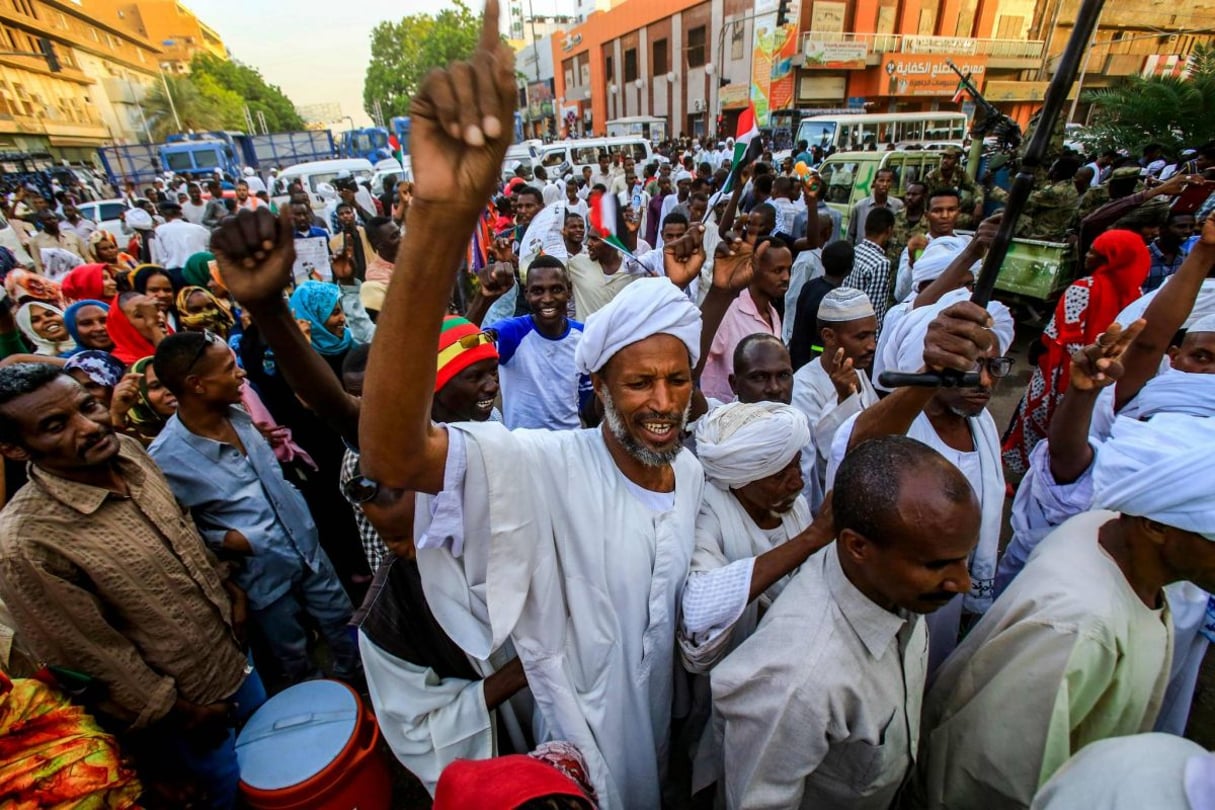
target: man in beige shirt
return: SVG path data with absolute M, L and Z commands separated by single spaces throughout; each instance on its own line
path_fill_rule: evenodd
M 902 436 L 870 440 L 850 452 L 839 469 L 832 505 L 837 540 L 807 560 L 778 597 L 754 634 L 711 672 L 715 734 L 725 754 L 724 785 L 728 808 L 832 808 L 836 810 L 887 810 L 915 764 L 921 703 L 927 672 L 927 632 L 923 617 L 970 588 L 967 561 L 979 535 L 980 509 L 974 493 L 960 472 L 935 450 Z
M 64 250 L 76 255 L 83 265 L 88 254 L 84 243 L 73 231 L 61 230 L 59 219 L 52 210 L 46 209 L 37 216 L 43 230 L 34 234 L 29 241 L 28 250 L 33 260 L 35 268 L 39 273 L 45 273 L 42 255 L 42 250 L 51 248 Z
M 29 481 L 0 513 L 0 598 L 11 610 L 20 639 L 37 660 L 91 677 L 102 687 L 97 713 L 140 733 L 131 746 L 140 767 L 189 771 L 221 807 L 228 796 L 234 801 L 237 784 L 233 724 L 264 702 L 265 694 L 236 637 L 244 611 L 243 593 L 222 579 L 190 518 L 180 511 L 164 477 L 137 441 L 113 432 L 108 409 L 56 366 L 18 363 L 0 370 L 0 455 L 29 464 Z

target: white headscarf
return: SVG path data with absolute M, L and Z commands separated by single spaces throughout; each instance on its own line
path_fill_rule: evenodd
M 1133 400 L 1122 410 L 1121 415 L 1137 419 L 1146 419 L 1160 413 L 1179 413 L 1199 417 L 1215 416 L 1215 374 L 1191 373 L 1170 369 L 1159 374 L 1148 381 Z
M 75 349 L 76 345 L 67 332 L 65 324 L 64 340 L 58 342 L 49 340 L 39 335 L 34 329 L 32 322 L 32 315 L 31 308 L 37 306 L 57 314 L 62 318 L 64 314 L 62 310 L 48 303 L 36 301 L 24 303 L 18 310 L 15 318 L 22 335 L 35 347 L 35 354 L 46 356 L 55 357 Z
M 792 460 L 809 442 L 810 432 L 805 414 L 789 405 L 769 402 L 748 403 L 732 402 L 717 408 L 700 420 L 695 432 L 696 450 L 709 481 L 722 488 L 740 487 L 775 474 L 786 468 Z
M 967 289 L 959 289 L 946 294 L 933 305 L 913 309 L 882 334 L 878 351 L 882 358 L 882 368 L 891 371 L 916 372 L 923 367 L 924 343 L 930 323 L 943 311 L 954 304 L 969 299 L 971 294 Z M 1005 305 L 997 301 L 988 303 L 987 309 L 994 322 L 991 328 L 997 339 L 1000 353 L 1006 352 L 1012 342 L 1014 334 L 1014 323 L 1010 312 Z
M 933 281 L 940 277 L 971 240 L 965 236 L 942 236 L 934 239 L 928 244 L 923 253 L 915 262 L 912 269 L 912 290 L 911 297 L 914 298 L 922 283 Z M 975 263 L 972 272 L 979 267 L 981 263 Z
M 666 278 L 642 278 L 628 285 L 608 304 L 587 318 L 581 339 L 576 349 L 575 362 L 580 373 L 587 374 L 598 371 L 618 352 L 627 346 L 657 334 L 669 334 L 681 340 L 687 348 L 692 366 L 696 365 L 699 359 L 701 328 L 701 313 L 683 292 Z
M 1160 413 L 1147 422 L 1120 417 L 1115 422 L 1110 440 L 1099 448 L 1093 472 L 1094 507 L 1152 519 L 1172 527 L 1196 533 L 1215 541 L 1215 485 L 1204 471 L 1215 453 L 1215 420 L 1182 414 Z

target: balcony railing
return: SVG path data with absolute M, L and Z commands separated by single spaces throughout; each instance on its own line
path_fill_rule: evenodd
M 893 53 L 978 55 L 1009 59 L 1041 59 L 1044 52 L 1044 42 L 1040 40 L 922 36 L 846 32 L 838 33 L 809 31 L 803 34 L 803 51 L 809 41 L 864 44 L 869 54 Z

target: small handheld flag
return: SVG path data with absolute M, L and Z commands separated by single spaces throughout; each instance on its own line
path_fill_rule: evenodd
M 632 253 L 624 243 L 622 236 L 626 228 L 621 210 L 616 195 L 610 192 L 594 191 L 590 195 L 588 216 L 590 225 L 601 239 L 625 255 L 631 257 Z

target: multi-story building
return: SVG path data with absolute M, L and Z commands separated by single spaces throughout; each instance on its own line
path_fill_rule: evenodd
M 221 59 L 228 59 L 228 51 L 219 34 L 199 18 L 178 0 L 82 0 L 85 9 L 91 14 L 157 44 L 163 50 L 159 61 L 166 72 L 180 74 L 188 73 L 191 60 L 197 53 L 208 53 Z
M 139 103 L 148 87 L 158 79 L 159 48 L 147 39 L 93 17 L 75 3 L 57 0 L 6 0 L 0 4 L 0 51 L 38 52 L 38 38 L 48 38 L 61 65 L 60 72 L 52 72 L 41 56 L 0 56 L 0 151 L 50 152 L 57 157 L 75 160 L 92 160 L 96 146 L 116 140 L 138 140 L 146 131 Z
M 965 68 L 991 101 L 1024 123 L 1039 105 L 1069 33 L 1081 0 L 803 0 L 790 6 L 788 26 L 777 27 L 777 0 L 628 0 L 553 38 L 556 104 L 565 120 L 572 114 L 578 134 L 604 131 L 606 121 L 623 116 L 646 115 L 667 118 L 671 134 L 703 135 L 732 133 L 738 112 L 754 102 L 762 119 L 770 108 L 851 108 L 881 112 L 959 109 L 954 97 L 958 82 L 947 61 Z M 1130 0 L 1107 4 L 1088 56 L 1082 87 L 1097 88 L 1128 74 L 1179 71 L 1196 43 L 1212 41 L 1209 24 L 1215 0 L 1198 0 L 1182 7 L 1159 0 Z

